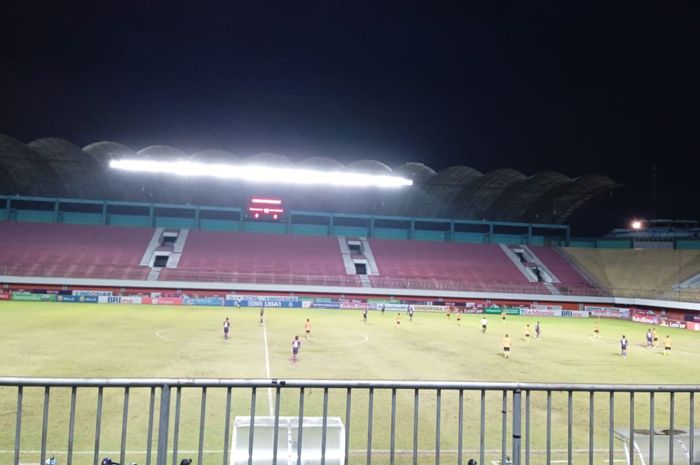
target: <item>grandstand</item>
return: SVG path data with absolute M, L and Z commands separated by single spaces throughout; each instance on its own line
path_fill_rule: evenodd
M 700 301 L 700 293 L 691 289 L 682 289 L 678 288 L 683 282 L 700 274 L 700 250 L 662 250 L 648 249 L 644 250 L 632 249 L 615 250 L 580 248 L 564 248 L 566 256 L 570 257 L 575 264 L 595 279 L 598 284 L 617 296 L 628 297 L 663 298 L 676 299 L 682 293 L 683 300 Z

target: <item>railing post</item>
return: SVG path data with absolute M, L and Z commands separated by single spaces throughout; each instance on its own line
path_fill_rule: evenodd
M 170 399 L 170 388 L 167 384 L 162 386 L 159 413 L 157 459 L 157 465 L 166 465 L 167 459 L 167 451 L 168 437 L 169 421 Z
M 513 393 L 512 431 L 512 465 L 520 465 L 521 461 L 521 389 L 516 389 Z

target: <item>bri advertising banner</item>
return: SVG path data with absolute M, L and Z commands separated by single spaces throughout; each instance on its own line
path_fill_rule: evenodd
M 135 304 L 137 305 L 142 303 L 142 296 L 98 296 L 98 303 L 115 304 Z
M 576 310 L 562 310 L 561 312 L 561 316 L 565 317 L 582 318 L 588 318 L 590 314 L 586 311 Z

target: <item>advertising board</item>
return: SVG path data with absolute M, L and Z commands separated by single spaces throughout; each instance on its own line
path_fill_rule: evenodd
M 98 296 L 98 303 L 115 304 L 131 304 L 138 305 L 142 303 L 142 296 Z
M 590 313 L 591 317 L 600 318 L 607 318 L 626 319 L 630 319 L 630 310 L 627 308 L 610 307 L 598 306 L 585 306 L 584 309 Z
M 576 310 L 562 310 L 561 312 L 561 316 L 563 317 L 584 318 L 588 318 L 590 314 L 586 311 Z
M 488 314 L 500 314 L 504 312 L 508 315 L 520 315 L 521 308 L 511 307 L 486 307 L 483 313 Z
M 59 295 L 55 298 L 57 302 L 72 303 L 98 303 L 98 296 L 82 295 Z
M 113 295 L 113 291 L 101 290 L 88 290 L 74 289 L 76 290 L 72 290 L 72 295 L 75 296 L 109 296 Z
M 17 292 L 12 292 L 11 300 L 16 301 L 28 301 L 43 302 L 56 301 L 56 294 L 38 294 L 19 291 Z
M 555 309 L 533 308 L 524 308 L 519 311 L 521 315 L 529 316 L 533 316 L 554 317 L 554 316 L 558 317 L 562 316 L 562 309 Z

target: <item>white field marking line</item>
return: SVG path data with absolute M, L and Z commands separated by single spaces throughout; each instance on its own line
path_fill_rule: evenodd
M 271 374 L 269 354 L 267 333 L 265 324 L 263 324 L 264 347 L 265 351 L 265 361 L 266 375 L 268 379 L 271 379 Z M 272 392 L 272 388 L 268 388 L 268 395 L 269 415 L 274 417 L 273 399 Z
M 155 335 L 162 340 L 169 342 L 172 342 L 182 344 L 194 345 L 203 346 L 208 346 L 223 347 L 226 345 L 224 344 L 211 343 L 195 342 L 189 341 L 176 339 L 166 336 L 162 333 L 173 330 L 171 328 L 164 328 L 156 331 Z
M 365 334 L 358 331 L 347 330 L 347 332 L 359 335 L 361 338 L 360 340 L 354 341 L 338 344 L 333 344 L 327 346 L 329 347 L 343 347 L 357 345 L 362 344 L 368 342 L 369 338 L 369 336 Z

